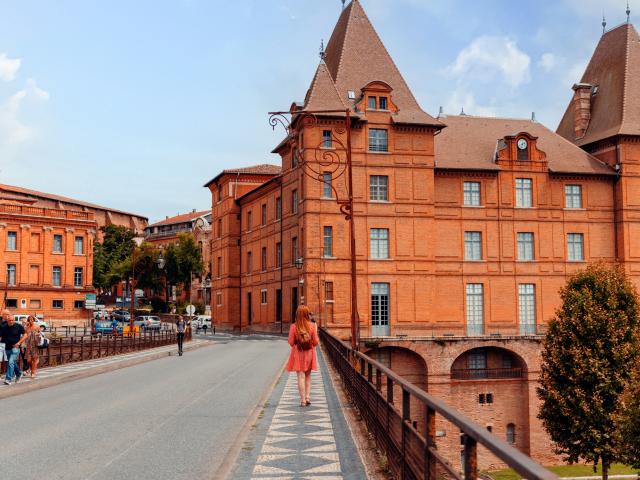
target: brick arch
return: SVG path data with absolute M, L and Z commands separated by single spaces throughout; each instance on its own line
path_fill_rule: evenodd
M 528 366 L 525 359 L 517 352 L 503 346 L 494 346 L 484 345 L 468 349 L 459 354 L 451 364 L 450 369 L 451 375 L 456 370 L 462 369 L 467 367 L 466 360 L 469 354 L 484 352 L 486 353 L 488 363 L 485 368 L 492 369 L 509 369 L 514 370 L 514 375 L 516 369 L 521 369 L 521 378 L 527 378 Z M 500 362 L 506 353 L 511 359 L 511 366 L 507 367 Z M 509 374 L 505 370 L 504 375 Z
M 520 361 L 521 361 L 526 372 L 539 363 L 538 357 L 539 353 L 540 345 L 539 341 L 531 341 L 531 345 L 524 345 L 523 340 L 515 341 L 487 341 L 484 338 L 483 341 L 470 340 L 448 345 L 444 348 L 447 360 L 442 366 L 444 370 L 448 373 L 456 360 L 462 355 L 471 350 L 478 348 L 492 348 L 507 351 L 513 355 Z
M 407 348 L 396 346 L 388 346 L 384 345 L 368 350 L 366 354 L 375 359 L 409 382 L 426 392 L 428 389 L 428 373 L 427 364 L 423 356 L 413 350 Z M 417 401 L 410 401 L 410 418 L 422 432 L 425 426 L 424 409 Z M 400 386 L 394 384 L 394 403 L 401 406 L 402 390 Z M 383 381 L 383 392 L 386 391 L 386 378 Z

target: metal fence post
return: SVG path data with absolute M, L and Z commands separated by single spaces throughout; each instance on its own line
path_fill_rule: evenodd
M 476 480 L 478 476 L 477 461 L 477 444 L 475 440 L 466 434 L 463 434 L 464 454 L 464 476 L 465 480 Z

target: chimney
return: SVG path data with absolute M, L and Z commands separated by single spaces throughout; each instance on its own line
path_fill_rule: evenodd
M 591 84 L 581 83 L 573 85 L 574 95 L 572 101 L 574 109 L 574 136 L 576 140 L 581 139 L 585 135 L 589 125 L 591 117 L 591 99 L 593 86 Z

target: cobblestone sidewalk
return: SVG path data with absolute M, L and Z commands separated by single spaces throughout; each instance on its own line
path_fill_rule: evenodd
M 366 475 L 334 390 L 328 376 L 327 366 L 319 348 L 318 351 L 320 370 L 312 374 L 312 406 L 300 407 L 295 374 L 284 373 L 264 409 L 264 414 L 250 435 L 241 453 L 231 478 L 241 480 L 298 480 L 311 479 L 334 480 L 364 480 Z

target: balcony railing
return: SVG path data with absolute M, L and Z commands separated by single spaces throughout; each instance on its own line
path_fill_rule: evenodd
M 523 374 L 523 368 L 493 368 L 471 369 L 466 369 L 452 369 L 451 374 L 451 378 L 457 380 L 472 380 L 495 379 L 522 378 Z
M 0 206 L 0 213 L 6 213 L 19 215 L 41 217 L 58 218 L 74 220 L 93 221 L 94 219 L 94 214 L 90 212 L 71 210 L 53 209 L 23 205 L 5 204 Z
M 478 478 L 477 453 L 480 444 L 523 477 L 532 480 L 557 480 L 557 476 L 541 466 L 526 455 L 492 434 L 483 426 L 474 422 L 441 400 L 420 389 L 374 359 L 353 349 L 347 344 L 321 329 L 320 336 L 331 362 L 339 374 L 352 403 L 358 410 L 377 444 L 386 457 L 390 469 L 396 478 L 411 480 L 435 480 L 442 478 L 473 480 Z M 463 452 L 462 473 L 443 456 L 443 452 L 437 448 L 436 416 L 454 426 L 462 435 Z M 423 426 L 418 427 L 418 422 L 411 415 L 420 411 L 424 417 Z

